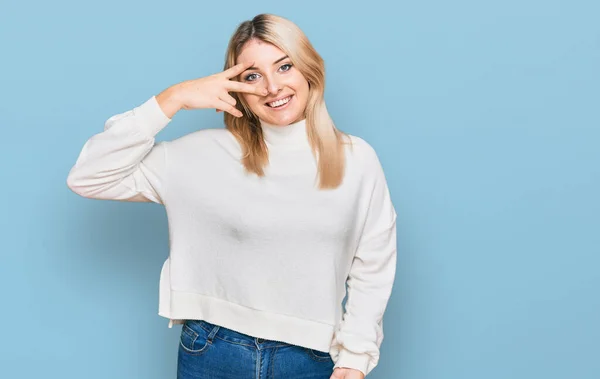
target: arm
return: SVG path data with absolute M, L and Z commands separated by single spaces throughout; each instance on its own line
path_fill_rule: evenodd
M 396 264 L 396 213 L 392 203 L 382 167 L 374 151 L 369 146 L 368 150 L 372 159 L 367 159 L 367 171 L 372 181 L 369 206 L 363 231 L 350 270 L 347 282 L 348 286 L 348 295 L 344 317 L 335 333 L 335 342 L 332 348 L 336 367 L 344 367 L 359 370 L 366 376 L 378 363 L 379 351 L 383 338 L 383 317 L 391 292 L 395 276 Z
M 161 194 L 164 190 L 166 166 L 166 142 L 155 143 L 155 135 L 167 125 L 178 109 L 176 101 L 168 90 L 157 96 L 154 96 L 142 104 L 126 112 L 114 115 L 105 122 L 104 131 L 93 136 L 85 143 L 75 164 L 71 169 L 67 178 L 67 185 L 74 192 L 86 198 L 132 201 L 150 201 L 162 204 Z

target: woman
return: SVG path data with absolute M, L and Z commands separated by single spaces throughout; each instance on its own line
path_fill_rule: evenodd
M 104 131 L 87 140 L 66 182 L 75 193 L 88 198 L 133 201 L 150 201 L 165 205 L 169 224 L 170 251 L 160 275 L 159 315 L 169 319 L 169 325 L 182 324 L 178 357 L 178 378 L 363 378 L 377 365 L 383 336 L 382 319 L 394 282 L 396 258 L 396 216 L 382 168 L 373 148 L 365 140 L 336 130 L 324 103 L 324 63 L 300 29 L 291 21 L 274 15 L 262 14 L 239 25 L 229 43 L 224 72 L 175 84 L 137 107 L 107 119 Z M 226 128 L 202 129 L 171 141 L 155 142 L 155 137 L 180 109 L 214 108 L 224 112 Z M 348 284 L 348 294 L 345 311 L 342 306 Z

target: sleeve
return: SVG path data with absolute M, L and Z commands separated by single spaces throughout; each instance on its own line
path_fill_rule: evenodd
M 135 201 L 150 201 L 161 204 L 165 186 L 166 160 L 166 142 L 155 143 L 155 135 L 171 121 L 163 112 L 154 96 L 142 104 L 126 112 L 114 115 L 105 122 L 104 131 L 92 136 L 84 145 L 75 164 L 71 169 L 67 178 L 67 185 L 73 192 L 86 198 Z
M 397 248 L 396 243 L 396 215 L 382 167 L 372 147 L 369 171 L 373 181 L 368 210 L 362 233 L 351 266 L 347 280 L 348 292 L 344 315 L 335 332 L 331 351 L 336 367 L 344 367 L 360 370 L 366 376 L 378 364 L 380 347 L 383 339 L 383 317 L 392 289 L 395 276 Z

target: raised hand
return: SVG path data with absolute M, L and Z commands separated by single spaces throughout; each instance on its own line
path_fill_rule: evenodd
M 236 101 L 228 92 L 243 92 L 261 96 L 265 96 L 269 93 L 265 88 L 261 88 L 242 82 L 231 80 L 247 69 L 252 66 L 254 62 L 244 62 L 236 65 L 224 71 L 211 75 L 197 79 L 187 80 L 174 86 L 175 97 L 181 108 L 186 110 L 206 108 L 214 108 L 218 111 L 225 111 L 237 117 L 244 116 L 236 107 L 235 109 Z

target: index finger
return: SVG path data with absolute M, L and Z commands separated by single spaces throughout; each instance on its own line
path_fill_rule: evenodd
M 255 62 L 243 62 L 231 67 L 223 72 L 224 76 L 230 79 L 240 74 L 248 68 L 252 66 Z
M 268 92 L 265 88 L 256 86 L 249 84 L 236 81 L 229 81 L 226 86 L 227 91 L 242 92 L 249 93 L 258 95 L 263 96 L 267 96 Z

